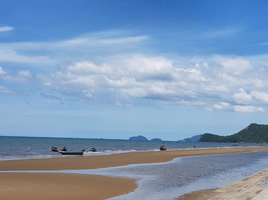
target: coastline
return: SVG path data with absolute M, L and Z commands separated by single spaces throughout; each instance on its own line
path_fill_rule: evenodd
M 254 200 L 261 200 L 268 199 L 268 189 L 267 185 L 268 173 L 268 168 L 265 169 L 260 171 L 248 177 L 230 184 L 224 187 L 216 189 L 212 189 L 197 191 L 191 193 L 185 194 L 178 198 L 177 200 L 226 200 L 230 199 L 239 200 L 249 199 Z
M 19 195 L 20 199 L 50 199 L 44 194 L 50 194 L 52 199 L 74 199 L 72 194 L 76 196 L 75 199 L 106 199 L 131 192 L 135 190 L 137 186 L 135 180 L 122 178 L 114 178 L 96 175 L 59 174 L 59 173 L 52 174 L 32 173 L 0 173 L 0 199 L 14 199 L 14 195 Z M 138 152 L 134 152 L 99 156 L 83 156 L 41 159 L 21 160 L 14 160 L 0 161 L 0 171 L 49 170 L 58 170 L 93 169 L 111 167 L 122 166 L 131 164 L 154 163 L 167 162 L 179 157 L 192 156 L 208 155 L 237 153 L 257 151 L 260 150 L 268 150 L 268 147 L 261 146 L 263 147 L 242 147 L 228 148 L 206 149 L 177 150 L 173 151 Z M 18 184 L 20 179 L 23 184 Z

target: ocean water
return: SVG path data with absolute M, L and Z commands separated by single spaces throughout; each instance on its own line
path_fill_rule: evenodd
M 38 171 L 41 173 L 68 173 L 89 174 L 102 175 L 114 177 L 123 177 L 132 178 L 136 180 L 138 187 L 134 192 L 113 198 L 111 200 L 171 200 L 190 192 L 205 189 L 219 188 L 247 177 L 261 170 L 268 168 L 268 150 L 253 152 L 220 155 L 211 155 L 177 158 L 170 162 L 149 164 L 134 164 L 126 166 L 89 170 L 73 170 L 47 171 Z M 64 147 L 65 146 L 70 150 L 79 150 L 94 147 L 99 151 L 95 153 L 86 152 L 85 156 L 108 154 L 136 151 L 159 151 L 159 146 L 163 142 L 114 140 L 71 139 L 63 138 L 37 138 L 15 137 L 0 137 L 0 159 L 4 160 L 11 159 L 43 158 L 60 156 L 59 154 L 50 151 L 50 146 Z M 197 148 L 233 148 L 232 144 L 204 143 L 179 143 L 167 141 L 165 144 L 169 150 L 180 149 L 191 149 L 194 145 Z M 245 146 L 256 146 L 256 144 L 245 144 Z
M 56 138 L 34 137 L 14 137 L 0 136 L 0 160 L 28 159 L 35 158 L 44 158 L 57 157 L 61 156 L 56 152 L 52 152 L 49 147 L 53 146 L 61 148 L 66 147 L 70 151 L 80 151 L 84 149 L 86 150 L 84 156 L 111 154 L 121 153 L 135 151 L 159 151 L 159 148 L 162 142 L 150 141 L 136 141 L 122 140 L 100 139 L 90 139 L 68 138 Z M 178 143 L 175 141 L 163 141 L 169 150 L 188 149 L 192 149 L 195 145 L 195 148 L 229 148 L 234 146 L 230 143 Z M 92 152 L 86 151 L 92 147 L 97 148 L 97 152 Z M 256 144 L 245 144 L 245 146 L 256 146 Z

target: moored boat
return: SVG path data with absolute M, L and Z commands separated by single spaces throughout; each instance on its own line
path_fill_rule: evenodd
M 161 152 L 162 150 L 166 150 L 168 148 L 164 147 L 160 147 Z
M 85 150 L 84 148 L 82 151 L 59 151 L 60 154 L 65 155 L 83 155 L 83 154 Z
M 91 148 L 87 151 L 96 152 L 97 151 L 96 148 Z
M 62 148 L 57 148 L 53 146 L 51 146 L 51 151 L 56 152 L 63 151 L 67 151 L 67 149 L 68 148 L 64 147 L 61 149 Z
M 161 152 L 162 151 L 167 149 L 168 148 L 164 146 L 164 144 L 163 142 L 161 146 L 160 147 Z

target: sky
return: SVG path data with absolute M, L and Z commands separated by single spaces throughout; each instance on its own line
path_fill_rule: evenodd
M 164 140 L 175 141 L 205 133 L 210 133 L 224 136 L 234 134 L 247 127 L 250 123 L 267 124 L 268 114 L 268 11 L 267 13 L 268 1 L 264 0 L 253 1 L 249 0 L 134 0 L 0 0 L 0 135 L 5 136 L 76 137 L 82 138 L 127 139 L 132 136 L 142 135 L 149 139 L 158 138 Z

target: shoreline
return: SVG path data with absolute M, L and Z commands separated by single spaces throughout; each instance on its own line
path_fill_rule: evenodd
M 191 156 L 213 155 L 220 154 L 227 154 L 249 152 L 257 151 L 262 150 L 268 150 L 268 146 L 261 146 L 259 147 L 246 147 L 224 148 L 198 149 L 194 149 L 166 151 L 159 151 L 137 152 L 130 152 L 118 154 L 105 155 L 87 156 L 62 157 L 58 158 L 27 159 L 17 160 L 4 160 L 0 161 L 0 171 L 12 171 L 35 170 L 64 170 L 93 169 L 102 168 L 123 166 L 133 164 L 145 164 L 167 162 L 171 161 L 175 158 Z
M 32 199 L 50 199 L 45 196 L 40 194 L 50 193 L 52 199 L 74 199 L 72 195 L 76 195 L 75 199 L 104 199 L 110 198 L 128 193 L 134 191 L 137 187 L 136 180 L 123 178 L 113 178 L 99 175 L 63 174 L 55 173 L 46 175 L 42 173 L 10 173 L 0 173 L 0 198 L 8 200 L 11 199 L 17 199 L 13 196 L 18 194 L 21 200 Z M 0 161 L 0 171 L 18 171 L 31 170 L 29 171 L 42 170 L 46 171 L 55 170 L 65 170 L 92 169 L 112 167 L 122 166 L 132 164 L 145 164 L 167 162 L 179 157 L 222 154 L 226 154 L 248 152 L 263 150 L 268 150 L 268 147 L 260 146 L 262 147 L 244 147 L 208 149 L 195 149 L 185 150 L 165 151 L 143 152 L 134 152 L 108 155 L 68 157 L 21 160 L 10 160 Z M 22 180 L 23 184 L 18 184 L 18 180 Z
M 228 185 L 221 188 L 211 189 L 196 191 L 182 195 L 176 200 L 222 200 L 226 199 L 245 200 L 243 199 L 261 200 L 268 199 L 268 189 L 267 185 L 268 173 L 268 168 L 266 168 L 250 176 L 238 181 L 232 183 Z

